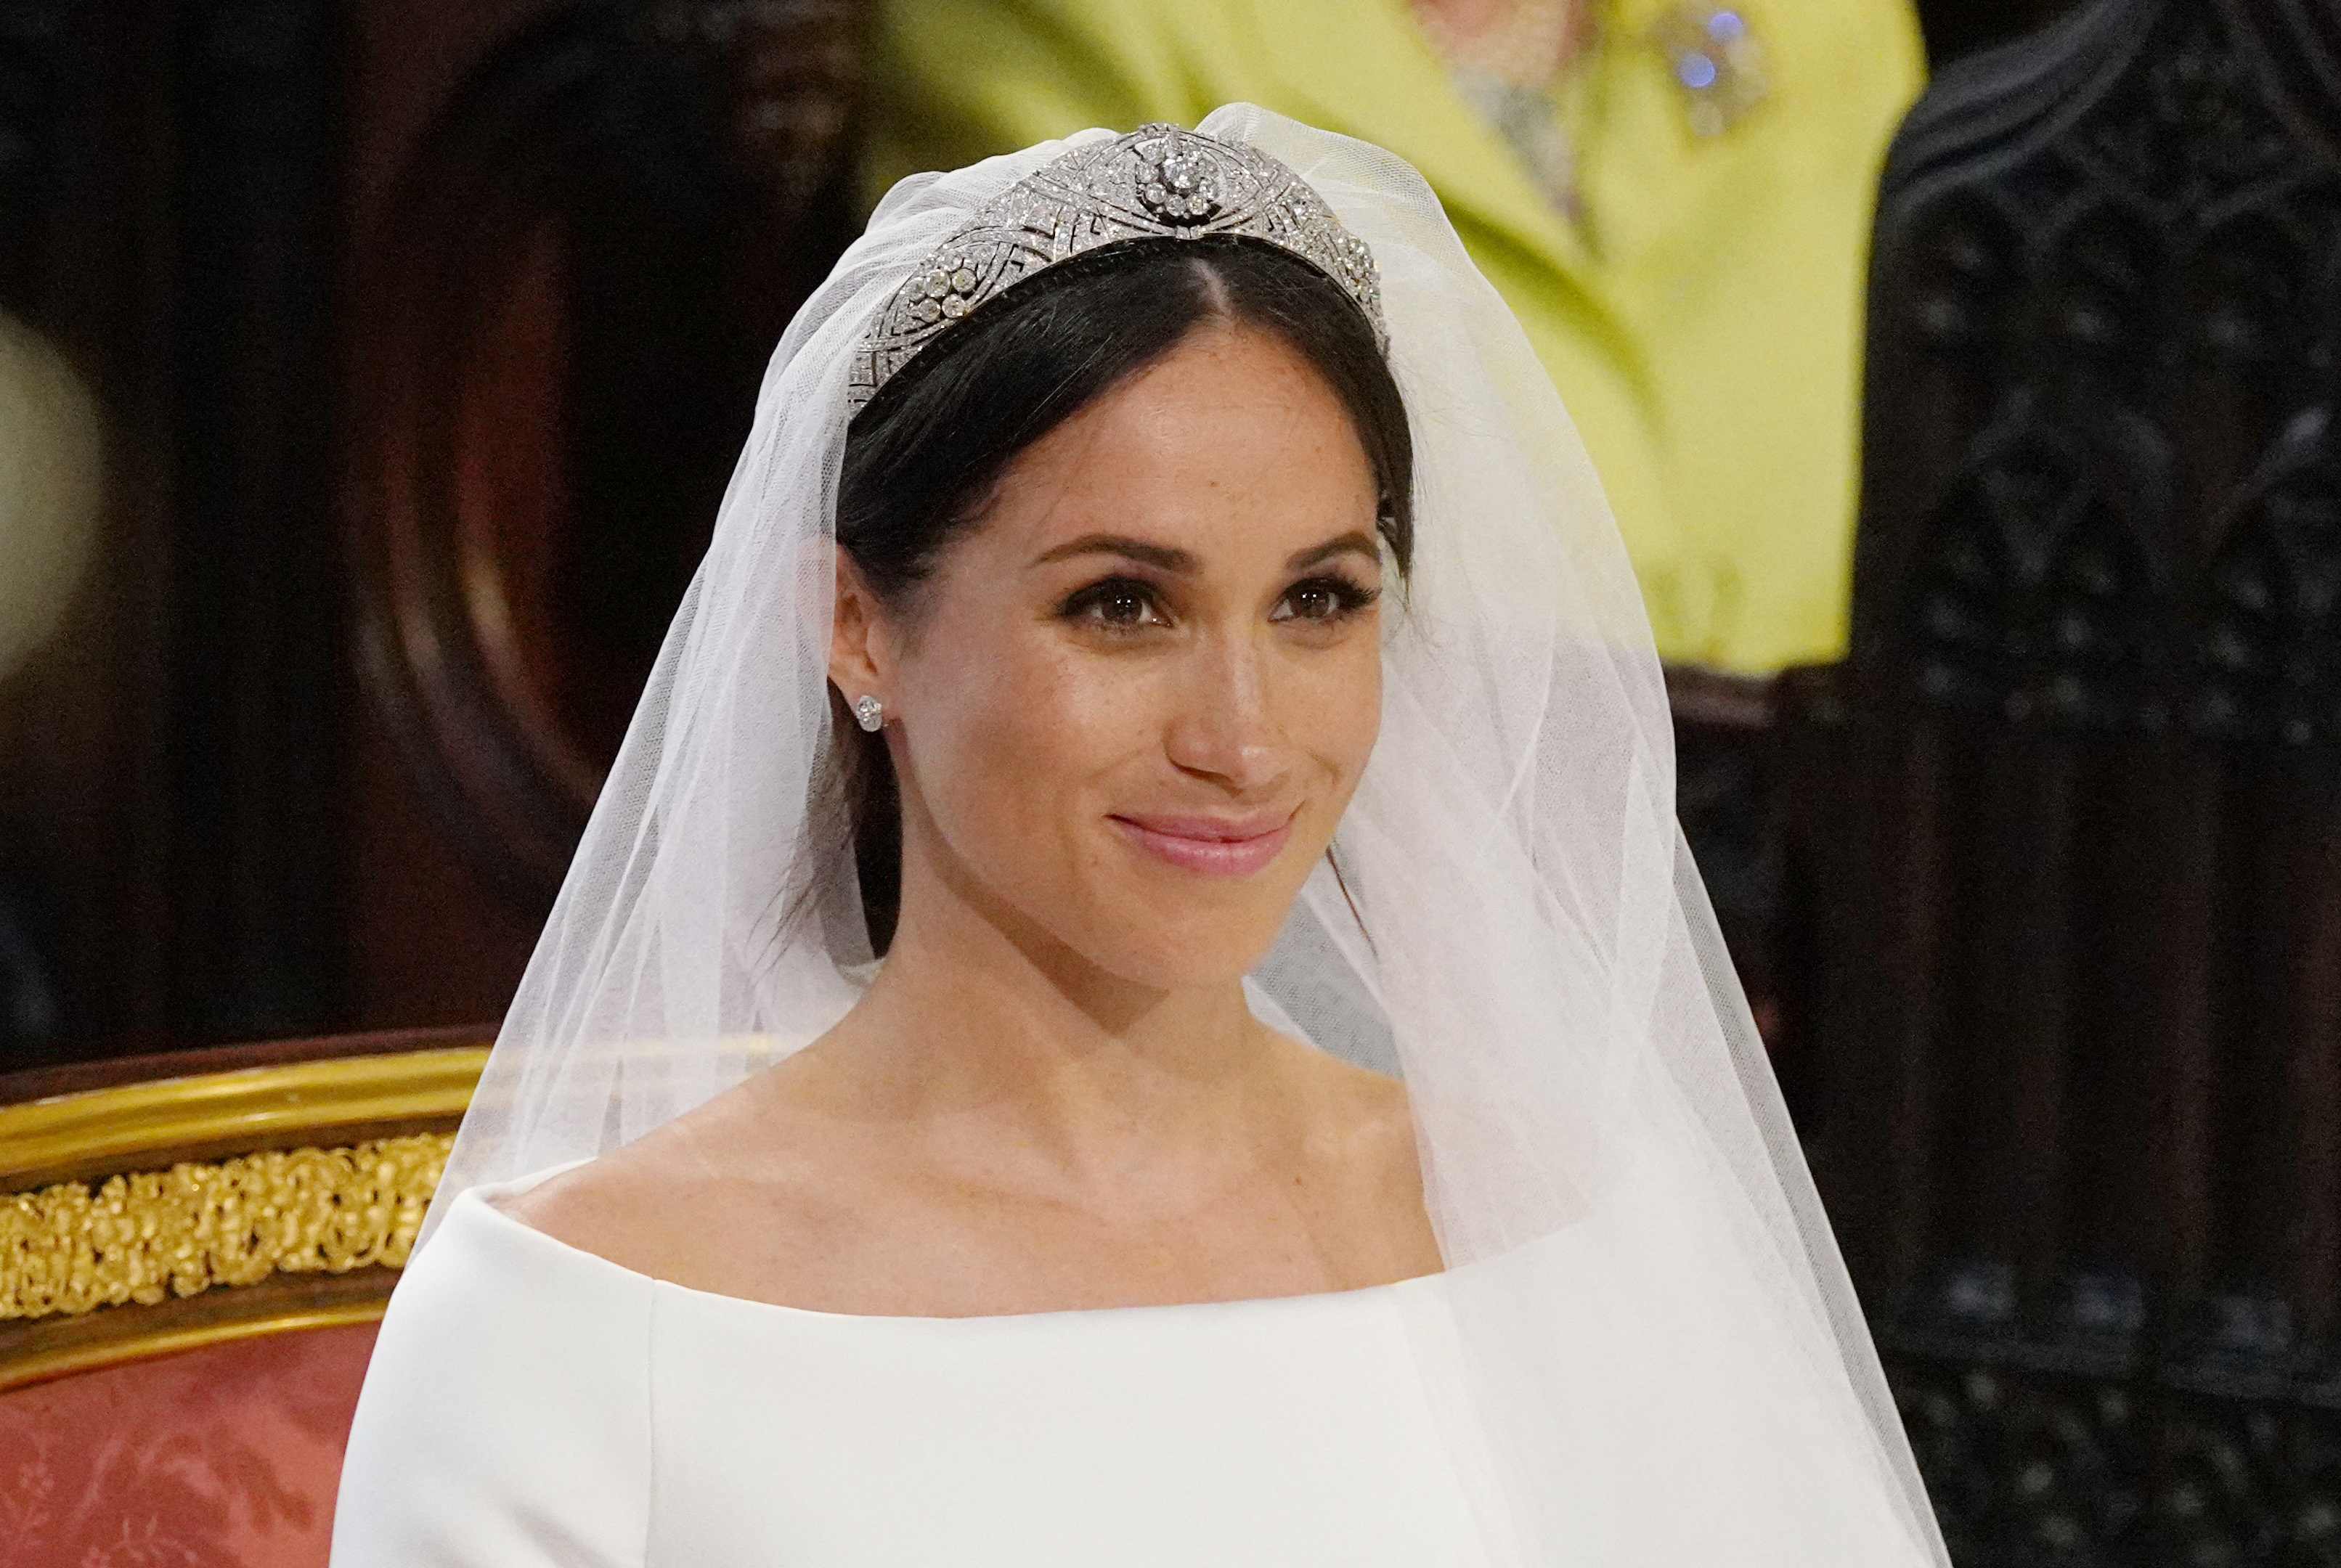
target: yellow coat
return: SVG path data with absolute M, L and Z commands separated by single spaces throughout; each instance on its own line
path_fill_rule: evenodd
M 1093 124 L 1126 129 L 1152 119 L 1191 124 L 1222 102 L 1248 101 L 1383 145 L 1417 165 L 1440 194 L 1465 243 L 1521 318 L 1592 453 L 1643 585 L 1662 655 L 1751 672 L 1839 656 L 1845 635 L 1856 455 L 1861 297 L 1876 176 L 1887 140 L 1921 80 L 1919 40 L 1906 0 L 1748 0 L 1738 8 L 1764 50 L 1769 94 L 1720 135 L 1694 134 L 1669 58 L 1646 34 L 1676 0 L 1615 0 L 1564 104 L 1579 157 L 1579 219 L 1557 213 L 1508 146 L 1458 96 L 1403 0 L 880 0 L 871 194 L 910 171 L 952 166 Z

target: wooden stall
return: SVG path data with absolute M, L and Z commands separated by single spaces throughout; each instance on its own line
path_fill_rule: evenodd
M 2037 37 L 1944 73 L 1905 124 L 1885 174 L 1873 259 L 1863 491 L 1850 659 L 1782 684 L 1787 858 L 1803 892 L 1806 962 L 1796 975 L 1804 1134 L 1864 1299 L 1891 1351 L 1923 1463 L 1961 1563 L 2341 1562 L 2341 1422 L 2335 1419 L 2341 1282 L 2341 474 L 2334 426 L 2341 326 L 2341 11 L 2249 0 L 2102 0 Z

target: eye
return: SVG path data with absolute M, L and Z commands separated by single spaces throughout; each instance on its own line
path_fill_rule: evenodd
M 1081 590 L 1066 600 L 1059 611 L 1065 619 L 1110 630 L 1129 631 L 1168 623 L 1152 586 L 1130 577 L 1108 578 Z
M 1290 620 L 1322 624 L 1336 621 L 1364 609 L 1379 599 L 1380 589 L 1364 587 L 1335 574 L 1304 580 L 1290 587 L 1270 614 L 1271 620 Z

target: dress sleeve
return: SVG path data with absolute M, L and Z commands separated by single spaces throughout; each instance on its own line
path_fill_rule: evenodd
M 652 1479 L 648 1366 L 652 1283 L 545 1237 L 467 1195 L 435 1237 L 417 1254 L 393 1295 L 364 1382 L 346 1452 L 333 1532 L 333 1568 L 642 1568 Z

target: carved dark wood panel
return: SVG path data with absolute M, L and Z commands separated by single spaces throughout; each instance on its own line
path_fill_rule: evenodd
M 848 0 L 0 0 L 0 309 L 40 332 L 85 382 L 104 424 L 105 512 L 95 553 L 50 642 L 0 681 L 0 1064 L 344 1025 L 484 1018 L 500 1007 L 736 453 L 762 361 L 795 301 L 843 241 L 862 23 Z
M 69 0 L 13 0 L 0 9 L 0 301 L 19 311 L 36 302 L 40 234 L 47 213 L 68 171 L 59 165 L 68 155 L 63 136 L 65 96 L 75 87 L 74 34 Z
M 63 100 L 73 85 L 76 54 L 67 0 L 16 0 L 0 9 L 0 308 L 37 322 L 46 315 L 41 281 L 44 247 L 66 140 Z M 66 959 L 54 882 L 58 868 L 15 847 L 0 845 L 0 1055 L 47 1048 L 65 1032 L 68 1012 Z
M 1918 0 L 1918 10 L 1930 67 L 1938 71 L 1956 60 L 2043 28 L 2071 7 L 2071 0 Z
M 340 623 L 332 596 L 314 591 L 336 571 L 326 492 L 335 9 L 319 0 L 243 4 L 14 1 L 0 7 L 0 304 L 47 341 L 85 388 L 102 422 L 104 491 L 95 551 L 51 641 L 0 689 L 0 971 L 42 970 L 46 1006 L 7 1005 L 0 1057 L 21 1061 L 145 1041 L 270 1031 L 331 1018 L 336 976 L 319 916 L 335 903 L 330 817 Z
M 2341 9 L 2276 0 L 2100 0 L 2038 37 L 1943 74 L 1903 127 L 1885 174 L 1874 247 L 1863 497 L 1849 661 L 1785 683 L 1803 802 L 1788 829 L 1791 874 L 1813 889 L 1809 1143 L 1858 1282 L 1888 1341 L 1953 1369 L 1912 1383 L 1962 1562 L 2328 1562 L 2332 1529 L 2279 1516 L 2325 1508 L 2317 1418 L 2341 1305 L 2341 475 L 2331 423 L 2341 382 Z M 2262 1476 L 2220 1502 L 2191 1480 L 2177 1448 Z M 2021 1384 L 1956 1369 L 1990 1364 L 2101 1382 Z
M 2070 1568 L 2189 1568 L 2201 1563 L 2257 1568 L 2329 1568 L 2341 1562 L 2341 1414 L 2326 1389 L 2307 1397 L 2247 1399 L 2148 1379 L 2085 1376 L 2007 1364 L 1904 1359 L 1889 1365 L 1903 1414 L 1955 1563 Z
M 1771 680 L 1735 676 L 1694 667 L 1671 665 L 1666 672 L 1676 747 L 1677 813 L 1758 1026 L 1793 1101 L 1800 1090 L 1792 1023 L 1784 1011 L 1785 974 L 1800 958 L 1784 927 L 1788 900 L 1781 853 L 1782 756 L 1777 743 L 1775 687 Z
M 200 1039 L 293 1031 L 333 1012 L 339 987 L 332 911 L 343 901 L 334 856 L 343 620 L 338 596 L 314 590 L 338 575 L 329 486 L 334 64 L 338 56 L 335 7 L 320 0 L 204 0 L 177 7 L 178 217 L 173 318 L 175 376 L 174 626 L 164 654 L 175 679 L 166 745 L 175 958 L 174 1029 Z
M 368 246 L 359 323 L 361 430 L 353 493 L 367 681 L 437 819 L 517 912 L 535 912 L 551 897 L 708 529 L 750 419 L 762 363 L 792 310 L 843 244 L 859 82 L 861 10 L 852 0 L 658 0 L 650 5 L 562 7 L 488 60 L 414 152 Z

